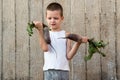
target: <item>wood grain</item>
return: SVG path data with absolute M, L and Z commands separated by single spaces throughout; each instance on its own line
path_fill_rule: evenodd
M 116 66 L 117 70 L 116 69 L 117 74 L 116 75 L 118 80 L 120 79 L 120 0 L 116 0 L 116 7 L 117 5 L 116 10 L 116 48 L 115 46 L 116 50 L 116 54 L 117 52 L 116 57 L 116 62 L 117 68 Z
M 34 33 L 33 31 L 34 35 L 33 33 L 32 37 L 30 37 L 30 46 L 29 44 L 30 48 L 30 57 L 29 55 L 30 59 L 30 78 L 33 80 L 43 80 L 43 51 L 41 49 L 39 43 L 40 45 L 39 40 L 39 34 L 37 30 L 35 29 L 33 29 Z M 43 3 L 42 5 L 43 1 L 44 0 L 31 0 L 29 4 L 30 12 L 29 10 L 30 14 L 29 17 L 30 15 L 30 21 L 35 21 L 33 20 L 38 21 L 44 22 L 43 21 Z
M 86 11 L 86 19 L 85 17 L 86 25 L 86 35 L 90 38 L 95 38 L 95 40 L 100 40 L 100 23 L 99 18 L 100 20 L 99 11 L 99 7 L 100 3 L 99 5 L 99 0 L 92 0 L 92 2 L 89 0 L 85 0 L 85 4 L 86 8 L 85 13 Z M 94 54 L 91 60 L 87 62 L 87 71 L 86 69 L 87 75 L 87 80 L 101 80 L 101 72 L 100 63 L 101 65 L 100 60 L 100 55 L 98 54 Z
M 72 33 L 75 33 L 80 35 L 81 36 L 85 36 L 85 2 L 82 0 L 77 1 L 79 0 L 71 0 L 71 25 Z M 86 80 L 86 67 L 84 59 L 85 54 L 86 50 L 85 52 L 86 48 L 85 50 L 85 44 L 81 44 L 79 48 L 79 49 L 74 57 L 73 56 L 72 63 L 72 71 L 71 69 L 72 79 L 70 80 Z
M 109 42 L 109 44 L 110 45 L 106 46 L 105 50 L 103 50 L 106 54 L 106 58 L 102 58 L 101 62 L 102 61 L 101 65 L 102 73 L 102 80 L 116 80 L 116 71 L 115 54 L 116 56 L 115 49 L 115 13 L 114 15 L 115 9 L 115 0 L 101 0 L 101 6 L 102 4 L 101 9 L 101 39 L 105 41 L 105 42 Z
M 37 20 L 43 22 L 47 25 L 46 18 L 46 8 L 50 2 L 56 2 L 60 3 L 63 7 L 64 11 L 64 20 L 61 26 L 62 28 L 68 32 L 80 34 L 80 35 L 89 37 L 90 38 L 95 38 L 95 40 L 99 40 L 102 39 L 105 43 L 109 42 L 108 46 L 106 46 L 104 50 L 102 48 L 101 51 L 105 52 L 106 56 L 104 58 L 98 54 L 93 55 L 92 59 L 90 61 L 86 62 L 84 60 L 84 56 L 88 54 L 87 47 L 88 44 L 81 44 L 76 54 L 70 62 L 70 80 L 119 80 L 120 78 L 120 60 L 119 62 L 120 56 L 120 0 L 66 0 L 0 0 L 0 56 L 1 54 L 0 61 L 0 80 L 43 80 L 43 67 L 44 61 L 43 56 L 43 52 L 40 47 L 39 42 L 39 35 L 36 29 L 33 29 L 34 34 L 30 38 L 28 35 L 26 30 L 27 24 L 30 21 Z
M 29 64 L 30 64 L 29 57 L 30 53 L 29 55 L 29 37 L 26 30 L 27 25 L 29 18 L 28 14 L 29 15 L 28 0 L 16 0 L 16 79 L 18 80 L 22 79 L 20 80 L 29 80 L 30 78 Z
M 2 76 L 1 78 L 2 72 L 2 0 L 0 0 L 0 56 L 1 54 L 0 61 L 0 80 L 1 80 Z
M 14 80 L 15 78 L 15 5 L 14 7 L 15 1 L 11 0 L 3 0 L 3 10 L 2 8 L 3 12 L 3 28 L 2 26 L 3 30 L 2 28 L 3 32 L 3 74 L 2 72 L 3 76 L 3 80 L 11 79 Z

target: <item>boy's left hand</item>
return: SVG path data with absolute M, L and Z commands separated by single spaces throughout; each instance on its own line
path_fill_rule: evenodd
M 88 37 L 82 37 L 82 43 L 87 43 L 88 41 Z

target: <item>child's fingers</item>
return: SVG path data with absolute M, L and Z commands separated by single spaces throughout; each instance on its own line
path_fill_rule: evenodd
M 43 26 L 41 22 L 39 21 L 33 21 L 34 25 L 35 23 L 35 28 L 37 28 L 39 30 L 43 29 Z
M 82 37 L 82 42 L 84 43 L 88 42 L 88 37 Z

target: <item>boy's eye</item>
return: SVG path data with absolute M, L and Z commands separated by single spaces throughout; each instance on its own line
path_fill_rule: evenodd
M 50 20 L 51 20 L 51 18 L 47 18 Z
M 56 16 L 54 19 L 58 19 Z
M 56 17 L 53 19 L 58 20 L 58 18 Z

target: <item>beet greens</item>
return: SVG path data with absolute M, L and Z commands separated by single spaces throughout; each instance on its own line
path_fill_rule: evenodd
M 104 58 L 106 56 L 105 53 L 101 52 L 100 49 L 103 48 L 104 50 L 104 48 L 107 44 L 104 43 L 103 40 L 97 41 L 94 40 L 94 38 L 90 39 L 87 41 L 89 42 L 88 51 L 89 52 L 88 56 L 85 56 L 84 59 L 86 61 L 90 60 L 92 58 L 93 54 L 98 53 L 102 55 Z

